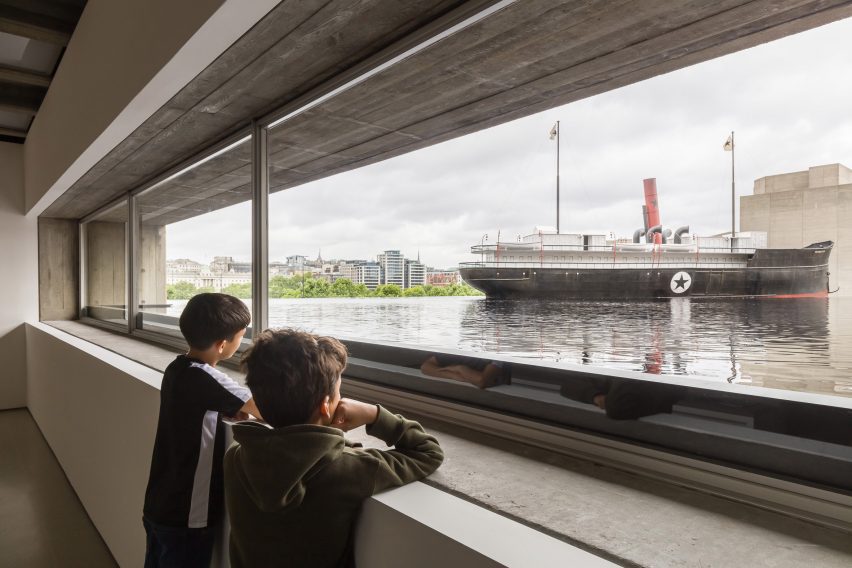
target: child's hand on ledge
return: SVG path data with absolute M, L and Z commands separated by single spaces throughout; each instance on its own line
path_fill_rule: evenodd
M 331 425 L 344 431 L 348 431 L 364 425 L 374 424 L 378 416 L 378 406 L 361 402 L 356 400 L 345 398 L 341 398 L 331 422 Z
M 262 422 L 264 421 L 251 414 L 241 410 L 232 416 L 223 416 L 223 419 L 229 422 L 234 423 L 242 421 L 253 421 Z

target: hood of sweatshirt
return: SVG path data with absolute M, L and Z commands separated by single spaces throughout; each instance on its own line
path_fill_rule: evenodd
M 329 464 L 341 456 L 345 447 L 345 439 L 342 431 L 331 427 L 304 424 L 274 429 L 259 423 L 244 422 L 233 426 L 233 437 L 241 445 L 233 451 L 232 462 L 234 475 L 260 510 L 268 513 L 298 507 L 304 499 L 306 484 Z

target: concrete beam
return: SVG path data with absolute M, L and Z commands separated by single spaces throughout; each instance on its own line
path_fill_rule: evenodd
M 0 101 L 0 111 L 6 111 L 29 116 L 34 116 L 38 110 L 38 105 L 30 103 L 9 101 L 5 102 Z
M 19 84 L 28 85 L 46 88 L 50 85 L 51 77 L 33 72 L 16 69 L 0 65 L 0 82 L 14 83 Z
M 48 17 L 42 17 L 33 13 L 7 6 L 0 6 L 0 32 L 27 38 L 65 47 L 70 40 L 74 26 Z
M 21 138 L 26 138 L 27 132 L 14 129 L 0 127 L 0 136 L 5 136 Z

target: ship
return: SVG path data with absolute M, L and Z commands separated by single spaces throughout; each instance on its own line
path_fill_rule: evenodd
M 632 238 L 619 238 L 613 233 L 563 233 L 551 227 L 537 227 L 529 234 L 509 242 L 501 242 L 499 234 L 496 243 L 481 242 L 470 249 L 480 258 L 476 261 L 460 263 L 459 269 L 462 279 L 491 298 L 552 298 L 576 300 L 647 300 L 689 297 L 700 298 L 819 298 L 829 295 L 829 258 L 833 245 L 832 241 L 817 242 L 802 248 L 768 248 L 766 232 L 730 233 L 705 237 L 690 234 L 688 225 L 671 230 L 660 223 L 655 179 L 645 179 L 644 226 L 634 232 Z

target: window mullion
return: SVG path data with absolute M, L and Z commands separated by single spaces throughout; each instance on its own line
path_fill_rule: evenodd
M 252 130 L 252 264 L 252 327 L 255 334 L 268 327 L 268 221 L 268 181 L 267 158 L 267 130 L 253 121 Z
M 131 194 L 128 198 L 127 260 L 127 308 L 128 332 L 132 333 L 137 327 L 137 319 L 139 312 L 139 284 L 137 276 L 137 270 L 139 266 L 139 233 L 140 225 L 137 210 L 137 197 Z

